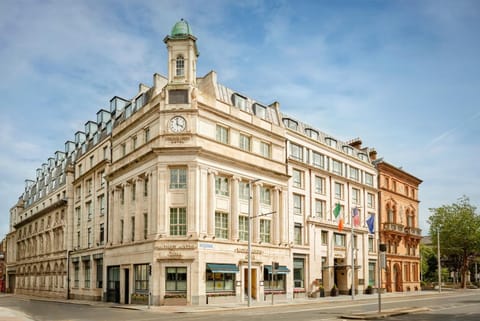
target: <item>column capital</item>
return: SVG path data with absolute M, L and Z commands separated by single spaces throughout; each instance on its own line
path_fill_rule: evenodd
M 218 175 L 218 171 L 217 171 L 213 169 L 208 169 L 208 174 L 214 175 Z

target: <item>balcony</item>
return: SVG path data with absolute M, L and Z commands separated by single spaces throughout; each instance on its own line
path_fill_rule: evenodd
M 415 236 L 421 236 L 421 231 L 423 231 L 419 228 L 411 227 L 406 226 L 408 227 L 405 227 L 405 232 L 408 234 Z
M 400 224 L 392 223 L 384 223 L 383 226 L 383 230 L 386 232 L 391 232 L 404 233 L 405 231 L 404 225 Z

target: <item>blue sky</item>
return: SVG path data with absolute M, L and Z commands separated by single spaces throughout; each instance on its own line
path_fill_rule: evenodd
M 187 19 L 197 37 L 200 54 L 198 65 L 199 77 L 215 69 L 221 83 L 266 104 L 279 100 L 282 111 L 298 118 L 342 140 L 360 137 L 365 145 L 375 147 L 380 157 L 422 179 L 420 190 L 420 227 L 427 233 L 428 209 L 455 202 L 462 195 L 468 196 L 474 205 L 480 206 L 480 171 L 477 164 L 480 156 L 480 2 L 459 0 L 406 1 L 178 1 L 31 1 L 1 0 L 0 5 L 0 179 L 0 239 L 8 230 L 9 210 L 24 190 L 24 179 L 35 177 L 35 170 L 58 150 L 63 150 L 65 141 L 73 138 L 75 132 L 83 129 L 86 121 L 95 119 L 99 108 L 108 108 L 108 101 L 115 95 L 130 98 L 137 92 L 139 82 L 151 85 L 154 72 L 166 75 L 166 50 L 163 39 L 180 18 Z

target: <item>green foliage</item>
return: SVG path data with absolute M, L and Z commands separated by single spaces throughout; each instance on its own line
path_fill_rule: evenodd
M 438 232 L 439 233 L 442 262 L 450 268 L 450 269 L 460 271 L 462 275 L 462 287 L 466 287 L 466 275 L 469 261 L 479 254 L 480 248 L 480 217 L 476 212 L 475 206 L 471 205 L 468 197 L 463 196 L 457 202 L 450 205 L 444 205 L 438 208 L 434 208 L 430 209 L 431 215 L 428 220 L 430 227 L 429 233 L 431 237 L 436 253 L 437 241 Z

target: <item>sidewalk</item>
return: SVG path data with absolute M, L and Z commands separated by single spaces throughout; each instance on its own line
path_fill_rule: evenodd
M 253 301 L 250 308 L 246 303 L 233 303 L 213 304 L 197 306 L 152 306 L 124 304 L 120 304 L 108 302 L 77 300 L 63 300 L 21 295 L 1 294 L 0 296 L 13 296 L 27 300 L 60 302 L 67 304 L 72 304 L 96 306 L 147 311 L 154 313 L 191 313 L 212 312 L 230 310 L 252 309 L 272 306 L 271 301 L 267 299 L 266 301 Z M 351 296 L 344 295 L 334 297 L 312 298 L 299 298 L 291 301 L 281 300 L 274 301 L 274 306 L 292 306 L 318 304 L 321 305 L 328 305 L 332 303 L 348 302 L 352 300 Z M 413 309 L 397 308 L 399 309 L 386 310 L 379 314 L 376 312 L 363 313 L 341 316 L 345 319 L 360 319 L 365 320 L 383 318 L 387 316 L 418 312 L 421 310 Z M 0 321 L 31 321 L 31 319 L 19 312 L 5 307 L 0 307 Z M 440 293 L 433 291 L 419 291 L 417 292 L 383 293 L 381 298 L 398 297 L 409 297 L 431 295 L 435 295 Z M 355 301 L 371 300 L 377 298 L 378 294 L 369 295 L 363 294 L 359 294 L 355 296 Z M 448 295 L 448 291 L 441 294 Z

